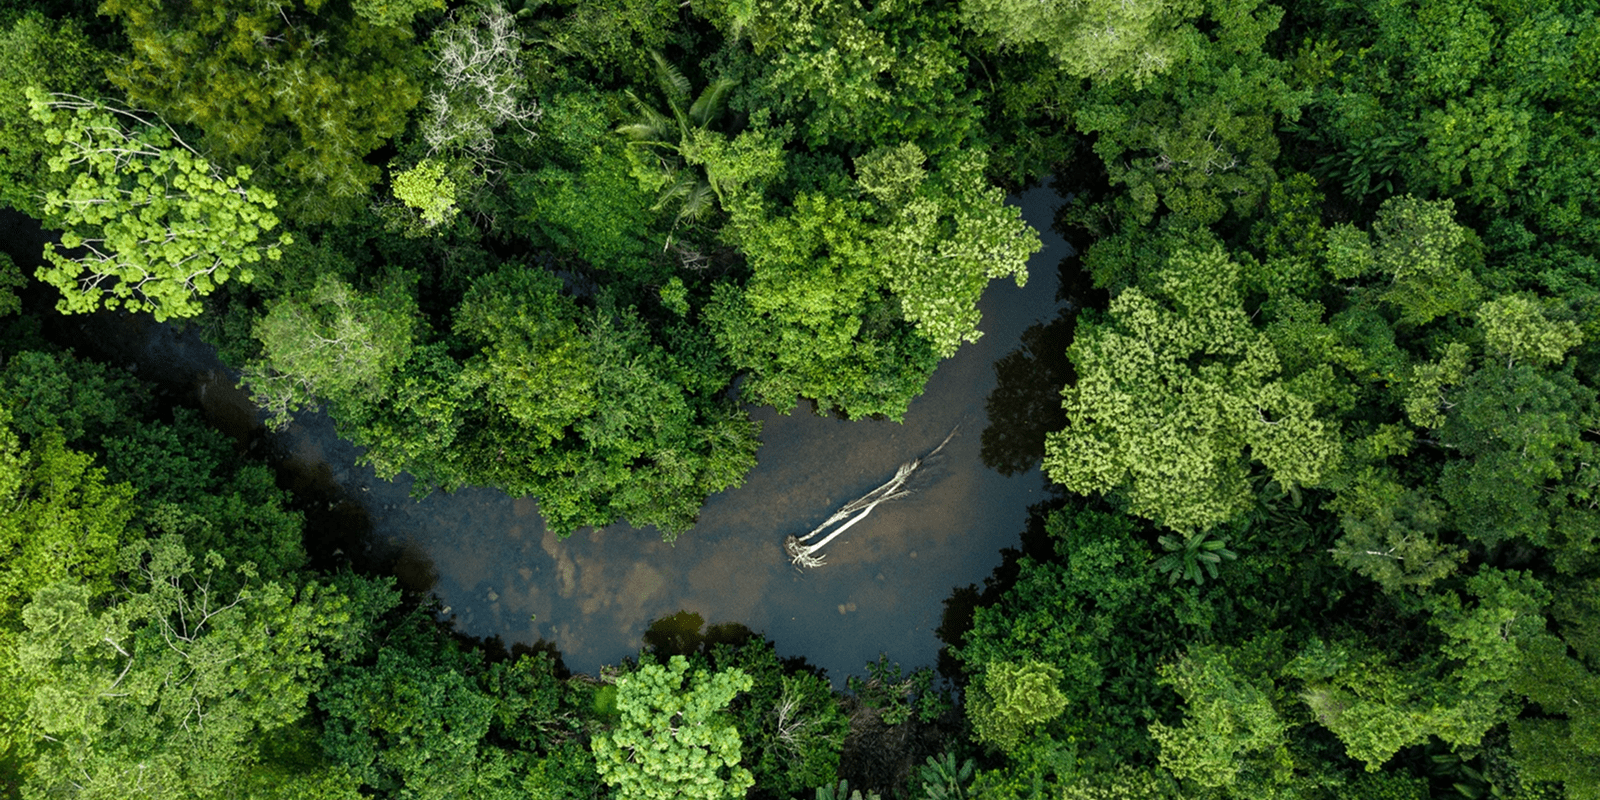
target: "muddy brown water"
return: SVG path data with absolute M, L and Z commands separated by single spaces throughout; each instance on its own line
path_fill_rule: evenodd
M 1026 288 L 1007 280 L 992 282 L 980 300 L 982 338 L 940 365 L 902 423 L 815 417 L 806 404 L 786 415 L 767 407 L 750 412 L 763 426 L 759 463 L 742 485 L 709 498 L 697 526 L 667 545 L 655 530 L 616 525 L 560 539 L 545 530 L 535 501 L 481 488 L 412 500 L 410 477 L 378 481 L 371 468 L 356 466 L 359 449 L 339 438 L 326 415 L 303 414 L 277 440 L 299 468 L 328 476 L 365 507 L 376 539 L 401 549 L 407 570 L 425 575 L 459 631 L 474 636 L 500 636 L 506 644 L 550 640 L 572 670 L 588 672 L 636 653 L 650 621 L 680 611 L 694 612 L 710 623 L 739 622 L 775 641 L 782 656 L 803 656 L 839 682 L 882 653 L 908 667 L 934 664 L 941 644 L 934 632 L 952 588 L 982 581 L 1001 560 L 1000 549 L 1017 545 L 1030 506 L 1047 496 L 1037 465 L 1017 473 L 1018 457 L 1008 459 L 1010 477 L 986 465 L 979 454 L 989 420 L 985 405 L 996 385 L 995 362 L 1018 348 L 1026 329 L 1053 321 L 1064 307 L 1057 299 L 1058 265 L 1072 249 L 1049 229 L 1059 197 L 1047 188 L 1012 197 L 1046 243 L 1032 260 Z M 209 350 L 193 336 L 160 328 L 132 356 L 146 375 L 191 382 L 214 421 L 228 429 L 249 415 L 248 402 Z M 807 532 L 843 504 L 884 483 L 901 463 L 929 452 L 956 426 L 960 429 L 940 456 L 918 472 L 914 496 L 883 505 L 825 548 L 826 566 L 802 572 L 791 566 L 781 547 L 784 536 Z M 1021 392 L 1050 401 L 1055 386 Z M 1050 370 L 1038 370 L 1039 381 L 1060 381 Z M 1003 425 L 1027 424 L 1013 411 Z

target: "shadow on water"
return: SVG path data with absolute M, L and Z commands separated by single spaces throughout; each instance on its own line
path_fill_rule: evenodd
M 1023 332 L 1021 345 L 995 363 L 996 385 L 985 403 L 989 425 L 982 432 L 981 455 L 984 464 L 1006 476 L 1021 474 L 1038 467 L 1045 453 L 1046 434 L 1062 430 L 1067 425 L 1060 390 L 1075 378 L 1066 354 L 1077 318 L 1077 309 L 1067 309 L 1047 325 L 1036 323 Z
M 1047 245 L 1032 261 L 1027 287 L 996 281 L 980 300 L 983 337 L 940 365 L 902 423 L 840 420 L 797 411 L 788 416 L 768 407 L 749 410 L 764 426 L 759 462 L 742 486 L 709 498 L 698 525 L 670 546 L 654 531 L 617 525 L 561 539 L 545 529 L 535 501 L 481 488 L 412 499 L 410 476 L 380 481 L 324 414 L 304 414 L 269 440 L 283 486 L 300 492 L 308 526 L 307 546 L 315 566 L 395 572 L 411 590 L 430 588 L 458 633 L 507 655 L 558 646 L 567 666 L 588 673 L 636 653 L 642 643 L 666 653 L 752 630 L 778 643 L 780 657 L 800 654 L 834 676 L 853 675 L 884 652 L 908 667 L 934 664 L 941 644 L 934 631 L 947 621 L 943 600 L 954 586 L 975 584 L 993 571 L 1026 524 L 1028 508 L 1048 498 L 1033 449 L 1023 452 L 1022 441 L 1054 423 L 1032 419 L 1066 375 L 1051 354 L 1064 350 L 1058 265 L 1074 251 L 1051 227 L 1059 197 L 1039 188 L 1013 198 Z M 218 426 L 232 432 L 246 427 L 231 376 L 194 332 L 153 325 L 140 337 L 123 330 L 107 333 L 124 351 L 109 356 L 139 363 L 148 375 L 192 386 Z M 827 546 L 828 565 L 801 573 L 791 566 L 781 547 L 785 534 L 806 532 L 840 506 L 886 481 L 901 463 L 929 452 L 958 424 L 961 430 L 915 485 L 915 496 L 887 504 Z M 986 468 L 985 440 L 997 437 L 1007 442 L 1006 473 Z M 740 626 L 700 629 L 704 619 L 739 620 Z M 1009 428 L 1006 434 L 984 435 L 985 428 Z M 665 616 L 678 628 L 651 624 Z

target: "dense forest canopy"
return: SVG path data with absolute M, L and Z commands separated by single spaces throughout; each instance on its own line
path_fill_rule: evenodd
M 1600 799 L 1600 8 L 1591 0 L 1075 0 L 0 0 L 0 202 L 57 235 L 42 251 L 0 256 L 0 795 L 11 797 L 512 798 L 1331 798 Z M 678 537 L 710 494 L 741 484 L 761 443 L 750 406 L 900 420 L 937 366 L 984 331 L 976 302 L 993 279 L 1023 281 L 1040 240 L 1005 195 L 1050 180 L 1065 198 L 1055 226 L 1085 252 L 1064 268 L 1100 299 L 1074 311 L 1066 353 L 1021 349 L 996 368 L 1061 376 L 1059 413 L 1010 473 L 1040 465 L 1054 492 L 988 585 L 956 590 L 941 635 L 949 646 L 938 673 L 879 661 L 841 688 L 751 631 L 680 615 L 634 658 L 594 676 L 570 676 L 552 650 L 461 639 L 437 621 L 438 604 L 363 563 L 306 547 L 321 503 L 155 383 L 72 350 L 62 318 L 104 309 L 192 326 L 217 347 L 276 426 L 322 407 L 384 478 L 408 471 L 422 492 L 480 485 L 535 497 L 551 531 L 624 522 Z

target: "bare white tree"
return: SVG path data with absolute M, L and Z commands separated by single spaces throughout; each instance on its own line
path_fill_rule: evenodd
M 797 567 L 815 568 L 824 565 L 824 557 L 816 554 L 819 550 L 845 531 L 865 518 L 880 504 L 908 496 L 912 493 L 906 486 L 917 469 L 942 450 L 959 429 L 957 425 L 936 448 L 924 456 L 902 464 L 889 481 L 861 497 L 843 506 L 820 525 L 804 536 L 791 535 L 785 538 L 785 551 Z M 842 521 L 845 522 L 815 544 L 807 546 L 807 542 Z
M 521 53 L 524 37 L 516 27 L 514 17 L 497 3 L 451 20 L 434 35 L 430 43 L 435 53 L 434 83 L 423 100 L 422 136 L 431 148 L 429 155 L 448 150 L 460 150 L 481 161 L 494 151 L 494 130 L 507 123 L 515 124 L 528 135 L 542 113 L 535 102 L 523 98 L 526 90 Z

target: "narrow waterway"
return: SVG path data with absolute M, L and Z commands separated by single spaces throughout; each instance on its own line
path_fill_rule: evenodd
M 376 540 L 401 549 L 411 580 L 429 583 L 461 633 L 500 637 L 507 645 L 546 639 L 559 648 L 569 669 L 587 673 L 636 653 L 650 621 L 685 610 L 711 623 L 738 622 L 774 640 L 783 656 L 803 656 L 841 682 L 883 652 L 908 667 L 934 664 L 940 644 L 934 632 L 952 587 L 981 581 L 1000 561 L 1000 549 L 1017 544 L 1030 505 L 1044 498 L 1044 481 L 1026 453 L 1004 452 L 1015 441 L 1023 451 L 1045 429 L 1061 375 L 1039 364 L 1055 361 L 1039 348 L 1058 348 L 1058 265 L 1072 250 L 1049 228 L 1059 197 L 1045 188 L 1012 198 L 1045 240 L 1023 289 L 1008 280 L 991 283 L 980 303 L 984 336 L 941 365 L 902 423 L 818 418 L 805 405 L 786 416 L 766 407 L 751 412 L 764 425 L 758 465 L 743 486 L 711 497 L 697 526 L 667 546 L 656 531 L 617 525 L 560 539 L 545 531 L 535 501 L 481 488 L 411 500 L 409 476 L 387 483 L 356 463 L 359 450 L 338 437 L 326 415 L 303 415 L 278 437 L 279 445 L 300 472 L 327 475 L 365 506 Z M 781 547 L 784 535 L 807 532 L 840 506 L 888 480 L 899 464 L 928 452 L 956 427 L 960 429 L 939 457 L 918 472 L 914 496 L 887 504 L 826 547 L 827 565 L 802 573 L 790 564 Z M 212 415 L 252 415 L 219 362 L 195 337 L 164 330 L 149 336 L 133 355 L 148 376 L 193 381 Z M 996 361 L 1003 371 L 1009 385 L 996 393 Z

